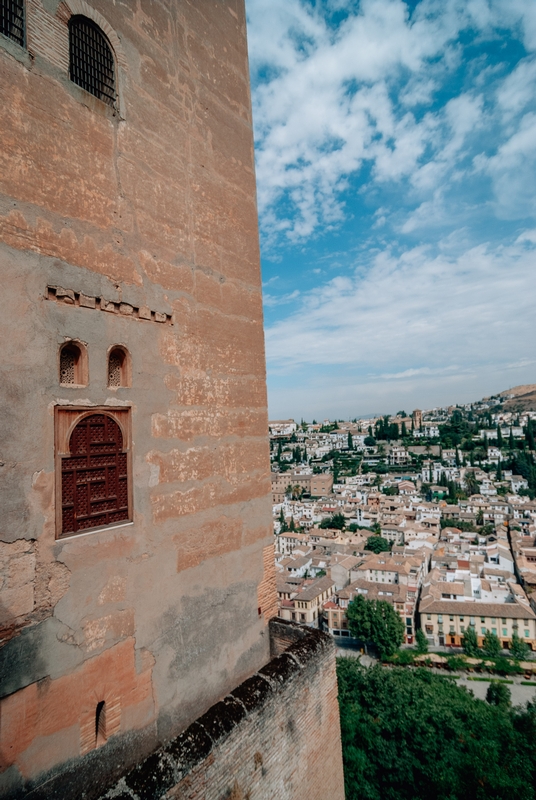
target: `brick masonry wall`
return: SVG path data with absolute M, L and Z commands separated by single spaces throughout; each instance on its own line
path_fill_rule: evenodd
M 265 620 L 267 621 L 277 616 L 278 611 L 275 564 L 275 560 L 274 545 L 269 545 L 263 549 L 263 578 L 258 587 L 258 613 L 263 615 Z
M 343 800 L 344 794 L 334 643 L 324 633 L 273 619 L 270 625 L 275 651 L 287 644 L 287 649 L 209 710 L 182 734 L 151 756 L 101 796 L 100 800 L 229 800 Z

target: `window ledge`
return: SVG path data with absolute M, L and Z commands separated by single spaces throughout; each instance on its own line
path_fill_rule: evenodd
M 110 525 L 96 527 L 80 533 L 68 534 L 63 535 L 56 540 L 56 542 L 66 542 L 75 539 L 99 533 L 129 527 L 134 525 L 134 521 L 128 519 L 127 521 Z

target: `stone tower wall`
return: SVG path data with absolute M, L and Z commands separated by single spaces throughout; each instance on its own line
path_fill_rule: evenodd
M 268 620 L 274 610 L 273 575 L 264 574 L 272 539 L 262 310 L 244 0 L 26 0 L 26 48 L 0 35 L 0 267 L 2 275 L 0 414 L 1 699 L 0 704 L 1 796 L 73 771 L 81 777 L 80 799 L 92 782 L 130 766 L 174 735 L 269 660 Z M 58 539 L 59 472 L 71 420 L 94 407 L 123 421 L 129 461 L 132 522 L 82 535 Z M 68 21 L 73 13 L 90 17 L 102 28 L 113 48 L 119 97 L 115 111 L 69 80 Z M 86 378 L 80 385 L 59 385 L 59 350 L 72 339 L 87 353 Z M 129 351 L 131 387 L 107 388 L 107 355 L 114 344 Z M 105 702 L 104 736 L 96 733 L 96 714 Z

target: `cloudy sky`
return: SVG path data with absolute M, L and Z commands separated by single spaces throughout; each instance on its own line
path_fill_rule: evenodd
M 270 406 L 270 417 L 341 418 L 468 401 L 522 383 L 536 382 L 536 0 L 247 0 L 256 144 Z

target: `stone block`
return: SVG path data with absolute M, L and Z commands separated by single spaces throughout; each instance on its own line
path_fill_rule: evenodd
M 96 309 L 96 297 L 87 296 L 81 293 L 79 297 L 79 302 L 80 306 L 85 308 Z
M 64 289 L 60 287 L 56 287 L 56 299 L 65 303 L 74 305 L 75 301 L 75 296 L 74 291 L 68 289 Z

